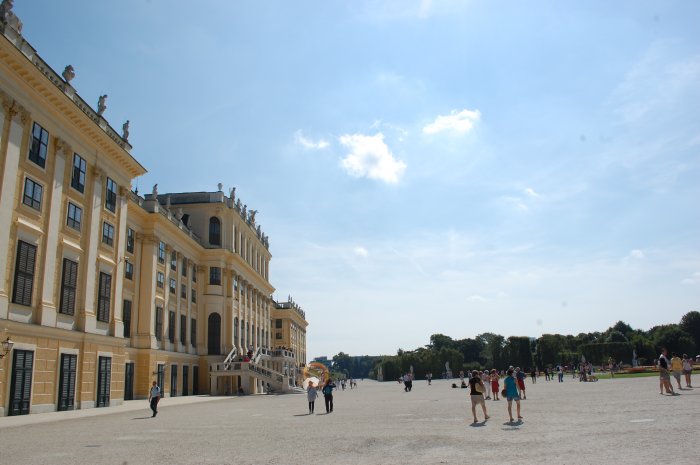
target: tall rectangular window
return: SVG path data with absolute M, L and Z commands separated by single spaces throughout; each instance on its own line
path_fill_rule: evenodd
M 168 333 L 168 337 L 170 342 L 173 343 L 175 342 L 175 323 L 176 321 L 175 316 L 175 312 L 171 310 L 172 311 L 169 311 Z
M 191 289 L 191 301 L 192 303 L 196 303 L 197 301 L 197 294 L 195 289 Z
M 197 273 L 197 269 L 196 265 L 193 265 L 192 268 L 192 282 L 195 283 L 197 282 L 197 276 L 196 278 Z
M 133 265 L 129 260 L 125 261 L 125 266 L 124 270 L 125 274 L 125 279 L 132 280 L 133 280 Z
M 109 223 L 105 221 L 103 222 L 102 237 L 102 242 L 107 245 L 112 247 L 114 242 L 114 226 Z
M 75 309 L 77 286 L 78 263 L 77 263 L 64 257 L 63 262 L 63 268 L 61 286 L 61 296 L 59 308 L 59 312 L 68 315 L 74 315 Z
M 116 211 L 117 191 L 117 185 L 111 178 L 107 177 L 106 185 L 105 206 L 109 211 L 114 212 Z
M 170 264 L 171 270 L 175 271 L 177 268 L 177 253 L 176 251 L 172 251 L 171 253 L 171 257 Z
M 98 297 L 97 320 L 104 322 L 109 322 L 110 314 L 111 290 L 112 275 L 106 273 L 100 272 L 99 277 Z
M 156 284 L 158 288 L 163 289 L 164 287 L 164 274 L 161 272 L 157 272 L 157 282 Z
M 158 257 L 158 262 L 162 264 L 163 263 L 165 262 L 166 247 L 164 242 L 160 241 L 162 242 L 159 242 Z
M 97 391 L 97 398 L 96 407 L 108 407 L 110 404 L 111 371 L 111 357 L 104 357 L 100 356 L 98 359 L 98 368 Z
M 78 191 L 82 193 L 84 192 L 86 177 L 86 161 L 81 156 L 74 152 L 72 173 L 71 182 L 71 187 Z
M 129 253 L 134 253 L 134 249 L 135 233 L 133 229 L 129 228 L 127 228 L 126 250 Z
M 22 241 L 18 241 L 16 262 L 15 267 L 14 284 L 13 297 L 12 302 L 20 305 L 31 306 L 37 246 Z
M 34 121 L 33 125 L 31 142 L 29 154 L 29 160 L 35 163 L 39 166 L 43 168 L 45 167 L 46 161 L 49 133 L 41 126 Z
M 43 192 L 43 186 L 29 178 L 25 178 L 25 183 L 23 197 L 23 203 L 38 211 L 42 210 L 41 209 L 42 196 Z
M 186 323 L 187 317 L 184 315 L 180 315 L 180 342 L 184 345 L 186 342 Z
M 175 294 L 176 292 L 176 283 L 175 279 L 171 278 L 170 277 L 169 284 L 169 291 L 171 294 Z
M 123 300 L 123 318 L 122 316 L 123 324 L 123 337 L 127 338 L 130 337 L 131 330 L 132 308 L 132 300 Z
M 181 284 L 181 292 L 180 294 L 182 299 L 186 299 L 187 297 L 187 288 L 185 284 Z
M 209 281 L 210 285 L 221 285 L 221 268 L 217 267 L 210 267 L 210 279 Z
M 192 347 L 196 347 L 196 319 L 192 318 L 191 317 L 190 332 L 190 339 L 191 345 Z
M 79 232 L 81 228 L 82 216 L 82 209 L 69 201 L 67 212 L 67 226 Z
M 155 336 L 157 340 L 161 340 L 162 338 L 163 324 L 163 308 L 161 307 L 156 307 L 155 324 Z
M 187 272 L 188 262 L 187 258 L 183 257 L 182 260 L 181 268 L 182 276 L 185 277 L 187 276 Z

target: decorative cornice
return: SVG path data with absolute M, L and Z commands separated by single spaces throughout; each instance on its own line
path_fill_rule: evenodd
M 71 145 L 67 142 L 59 137 L 55 137 L 54 140 L 54 145 L 56 152 L 57 152 L 61 151 L 66 156 L 72 153 L 73 153 L 73 149 Z

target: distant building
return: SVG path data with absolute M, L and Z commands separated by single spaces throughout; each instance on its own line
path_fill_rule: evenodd
M 296 384 L 296 370 L 284 370 L 305 363 L 307 321 L 296 304 L 278 304 L 271 298 L 274 288 L 269 281 L 269 240 L 255 220 L 255 211 L 236 201 L 234 188 L 226 196 L 220 184 L 217 191 L 158 194 L 156 185 L 151 193 L 142 196 L 130 191 L 131 180 L 147 172 L 131 154 L 127 121 L 119 135 L 105 118 L 106 95 L 100 97 L 97 112 L 70 86 L 75 70 L 69 66 L 59 76 L 21 35 L 21 21 L 6 11 L 0 22 L 0 229 L 0 339 L 15 342 L 9 352 L 0 351 L 0 416 L 118 405 L 124 400 L 147 397 L 151 380 L 157 380 L 165 395 L 256 393 L 266 389 L 289 390 Z M 282 320 L 281 332 L 272 322 Z M 282 344 L 287 350 L 271 349 Z

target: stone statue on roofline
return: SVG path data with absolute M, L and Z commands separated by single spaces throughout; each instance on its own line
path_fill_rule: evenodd
M 235 202 L 235 195 L 236 187 L 231 187 L 229 191 L 229 198 L 233 201 Z
M 248 218 L 247 217 L 247 205 L 246 203 L 243 207 L 241 214 L 244 219 Z
M 242 203 L 240 199 L 241 198 L 239 198 L 236 203 L 236 209 L 239 211 L 241 211 L 242 207 Z
M 258 211 L 256 210 L 250 210 L 249 215 L 249 223 L 253 226 L 255 226 L 255 217 Z
M 72 65 L 67 65 L 64 70 L 62 74 L 62 76 L 67 83 L 71 83 L 70 82 L 74 77 L 75 79 L 75 73 L 74 69 Z
M 153 197 L 157 197 L 158 195 L 158 185 L 157 183 L 153 185 L 152 192 Z
M 12 10 L 14 5 L 14 0 L 3 0 L 0 4 L 0 21 L 4 24 L 8 25 L 14 29 L 21 34 L 23 25 L 21 21 Z
M 101 95 L 98 99 L 97 112 L 99 116 L 102 116 L 107 107 L 106 104 L 106 100 L 108 96 L 107 94 L 103 94 L 105 95 Z
M 122 135 L 123 140 L 128 141 L 129 133 L 129 129 L 130 121 L 128 120 L 123 124 L 122 129 L 123 132 Z

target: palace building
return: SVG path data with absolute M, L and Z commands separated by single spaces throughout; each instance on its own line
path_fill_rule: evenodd
M 70 84 L 76 72 L 69 65 L 59 76 L 21 35 L 21 21 L 5 6 L 0 11 L 0 228 L 0 343 L 0 416 L 118 405 L 125 400 L 145 398 L 152 380 L 157 380 L 165 396 L 247 393 L 295 390 L 299 369 L 306 364 L 306 321 L 304 312 L 293 302 L 277 303 L 272 298 L 274 289 L 269 280 L 269 240 L 255 220 L 256 210 L 248 211 L 232 188 L 226 196 L 220 183 L 217 191 L 158 194 L 156 185 L 152 193 L 141 196 L 130 190 L 131 181 L 147 171 L 131 154 L 127 120 L 119 134 L 104 117 L 106 96 L 101 96 L 95 111 Z

